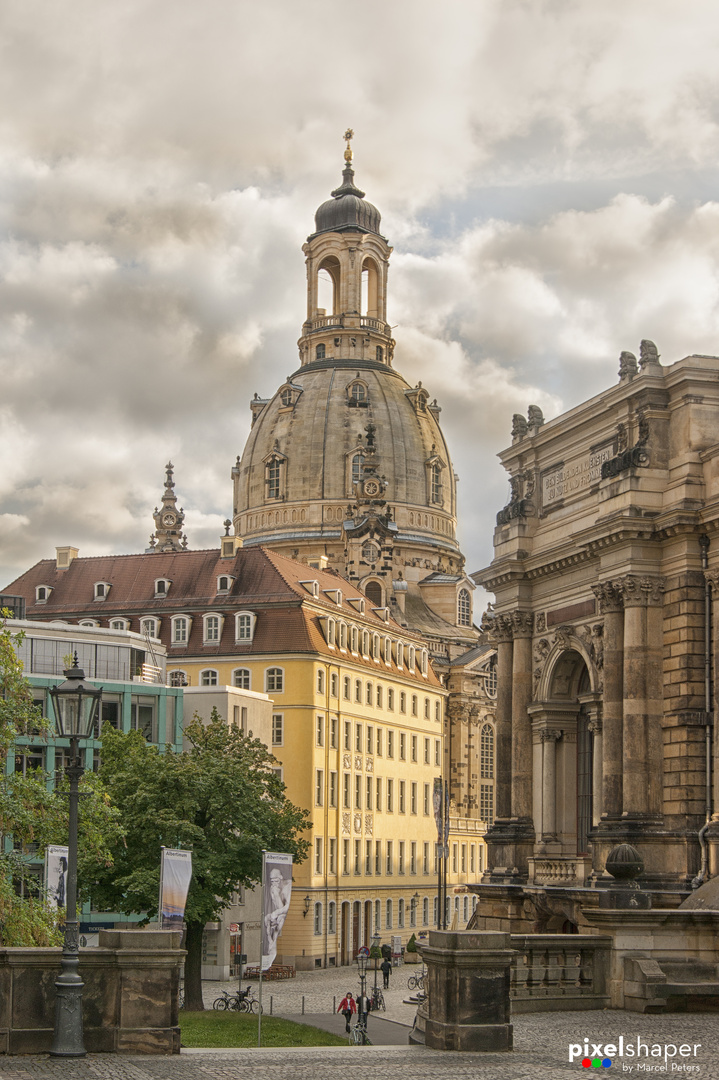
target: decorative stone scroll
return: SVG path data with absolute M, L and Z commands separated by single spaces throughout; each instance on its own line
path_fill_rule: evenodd
M 342 833 L 345 835 L 349 835 L 351 830 L 351 814 L 348 812 L 342 812 L 341 823 Z
M 373 814 L 369 813 L 365 813 L 365 834 L 369 836 L 373 836 Z

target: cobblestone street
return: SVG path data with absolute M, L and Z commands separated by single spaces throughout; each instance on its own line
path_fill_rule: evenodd
M 250 1074 L 253 1080 L 322 1080 L 326 1077 L 347 1080 L 365 1080 L 381 1072 L 399 1080 L 458 1080 L 471 1077 L 493 1080 L 534 1080 L 539 1074 L 554 1079 L 602 1074 L 627 1075 L 693 1076 L 706 1080 L 719 1080 L 719 1028 L 715 1014 L 674 1014 L 662 1017 L 610 1011 L 520 1015 L 513 1018 L 515 1050 L 509 1054 L 468 1054 L 446 1053 L 402 1045 L 389 1046 L 236 1050 L 183 1050 L 179 1057 L 92 1055 L 80 1061 L 54 1061 L 45 1056 L 0 1058 L 0 1080 L 244 1080 Z M 299 1013 L 304 992 L 306 1013 L 330 1013 L 333 997 L 356 988 L 356 974 L 349 970 L 306 973 L 287 983 L 272 984 L 273 1012 L 288 1015 Z M 617 1044 L 622 1036 L 626 1045 L 646 1047 L 639 1056 L 614 1057 L 610 1068 L 585 1072 L 582 1066 L 583 1051 L 577 1049 L 588 1038 L 590 1055 L 593 1045 Z M 395 969 L 386 1017 L 412 1022 L 413 1009 L 400 1003 L 411 968 Z M 204 989 L 210 1004 L 223 984 L 206 983 Z M 679 1054 L 680 1045 L 692 1048 L 689 1056 Z M 569 1062 L 569 1046 L 576 1043 L 574 1060 Z M 652 1056 L 654 1046 L 661 1048 Z

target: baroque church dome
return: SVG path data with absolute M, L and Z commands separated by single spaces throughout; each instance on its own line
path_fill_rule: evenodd
M 456 617 L 458 592 L 463 589 L 462 612 L 468 611 L 467 597 L 473 586 L 463 574 L 464 560 L 456 540 L 456 479 L 439 421 L 440 408 L 421 383 L 411 386 L 393 366 L 395 344 L 386 316 L 388 263 L 392 249 L 379 232 L 380 215 L 355 185 L 348 131 L 343 184 L 317 210 L 314 231 L 304 246 L 307 270 L 307 315 L 299 342 L 300 365 L 269 399 L 256 395 L 250 404 L 254 422 L 243 453 L 234 467 L 234 532 L 247 545 L 264 544 L 321 568 L 329 567 L 359 584 L 376 607 L 391 607 L 394 618 L 416 605 L 414 618 L 407 614 L 407 624 L 427 633 L 429 623 L 440 637 L 468 621 Z M 441 616 L 423 609 L 428 596 L 434 601 L 450 592 Z M 322 277 L 331 295 L 331 309 L 318 307 Z

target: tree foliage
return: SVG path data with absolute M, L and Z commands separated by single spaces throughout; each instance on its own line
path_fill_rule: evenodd
M 99 872 L 93 891 L 94 902 L 129 913 L 144 912 L 149 919 L 158 910 L 160 846 L 192 849 L 193 871 L 185 916 L 187 925 L 186 1000 L 189 1008 L 202 1008 L 200 982 L 201 940 L 205 922 L 216 920 L 240 887 L 253 887 L 261 881 L 262 849 L 292 853 L 298 862 L 305 858 L 310 844 L 301 835 L 309 824 L 308 815 L 287 800 L 282 782 L 272 769 L 276 762 L 263 743 L 245 736 L 223 722 L 214 709 L 210 723 L 205 726 L 197 716 L 184 729 L 188 749 L 177 755 L 147 744 L 139 732 L 104 731 L 100 779 L 120 812 L 126 840 L 112 849 L 112 867 Z
M 68 835 L 68 783 L 64 775 L 56 777 L 39 768 L 24 773 L 13 770 L 7 757 L 23 747 L 16 740 L 46 741 L 51 726 L 34 705 L 31 686 L 25 677 L 16 650 L 25 635 L 21 632 L 13 633 L 5 617 L 0 625 L 0 940 L 4 945 L 25 946 L 56 944 L 61 940 L 56 909 L 31 896 L 18 896 L 17 887 L 22 891 L 30 879 L 30 857 L 50 844 L 66 844 Z M 86 882 L 93 882 L 100 867 L 107 870 L 112 860 L 112 850 L 122 837 L 118 811 L 113 807 L 97 776 L 88 772 L 80 783 L 81 801 L 79 836 L 79 868 Z

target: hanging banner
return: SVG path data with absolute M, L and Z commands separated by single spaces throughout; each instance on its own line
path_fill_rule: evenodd
M 172 929 L 181 926 L 184 920 L 185 909 L 192 873 L 192 860 L 191 851 L 161 847 L 161 864 L 159 911 L 160 929 Z
M 68 847 L 59 845 L 47 845 L 45 852 L 44 881 L 46 898 L 48 905 L 58 908 L 64 908 L 66 904 L 66 890 L 68 859 Z
M 449 783 L 445 779 L 444 786 L 444 855 L 445 859 L 449 859 L 449 843 L 448 843 L 450 827 L 450 806 Z
M 271 967 L 277 954 L 277 940 L 282 930 L 290 904 L 292 885 L 292 868 L 293 856 L 289 854 L 263 852 L 263 913 L 262 936 L 262 956 L 261 967 L 264 972 Z
M 437 841 L 440 846 L 443 842 L 443 780 L 439 777 L 435 777 L 433 788 L 433 808 L 437 831 Z

